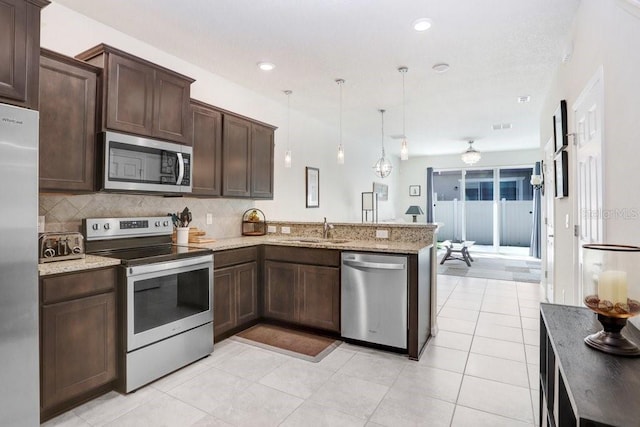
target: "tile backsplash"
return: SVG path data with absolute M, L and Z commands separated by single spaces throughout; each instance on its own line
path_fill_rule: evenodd
M 193 221 L 191 225 L 206 231 L 207 235 L 214 238 L 222 238 L 237 237 L 241 235 L 241 228 L 242 216 L 245 211 L 253 207 L 253 201 L 241 199 L 203 199 L 184 197 L 167 197 L 147 195 L 139 195 L 100 193 L 81 195 L 72 195 L 48 193 L 41 193 L 39 197 L 39 215 L 45 216 L 45 231 L 49 232 L 62 231 L 81 231 L 82 219 L 86 218 L 115 217 L 162 216 L 168 213 L 182 211 L 186 205 L 193 214 Z M 213 224 L 206 225 L 206 213 L 211 213 L 213 217 Z

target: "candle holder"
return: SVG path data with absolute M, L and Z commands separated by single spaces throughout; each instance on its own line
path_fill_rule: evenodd
M 621 245 L 599 244 L 584 244 L 583 249 L 583 288 L 584 302 L 587 307 L 596 313 L 599 321 L 603 326 L 603 330 L 588 336 L 584 340 L 587 345 L 606 353 L 625 356 L 640 356 L 640 350 L 636 344 L 630 341 L 622 334 L 622 330 L 626 325 L 627 319 L 640 314 L 640 247 Z

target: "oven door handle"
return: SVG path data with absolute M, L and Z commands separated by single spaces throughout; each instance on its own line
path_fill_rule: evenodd
M 184 177 L 184 169 L 185 171 L 184 165 L 184 161 L 183 156 L 181 152 L 179 152 L 175 154 L 177 154 L 178 174 L 178 175 L 176 179 L 176 185 L 180 185 Z
M 135 266 L 127 268 L 127 277 L 135 276 L 149 273 L 153 273 L 193 266 L 201 264 L 205 267 L 212 266 L 213 260 L 213 255 L 204 255 L 206 256 L 201 256 L 182 259 L 171 261 Z

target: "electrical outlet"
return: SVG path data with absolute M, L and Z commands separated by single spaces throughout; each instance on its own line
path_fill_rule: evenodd
M 388 239 L 389 236 L 388 232 L 389 234 L 388 230 L 376 230 L 376 238 Z
M 207 213 L 206 216 L 206 225 L 210 225 L 213 224 L 213 217 L 212 213 Z
M 269 233 L 276 233 L 277 231 L 277 227 L 275 226 L 268 226 L 267 231 Z
M 38 216 L 38 233 L 44 233 L 45 231 L 45 216 Z
M 286 226 L 282 226 L 281 229 L 281 233 L 284 234 L 290 234 L 291 232 L 290 227 Z

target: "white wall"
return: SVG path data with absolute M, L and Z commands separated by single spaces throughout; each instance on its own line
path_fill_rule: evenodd
M 438 169 L 465 169 L 469 168 L 461 161 L 459 153 L 453 155 L 413 157 L 406 161 L 400 162 L 401 167 L 398 184 L 397 212 L 407 221 L 412 221 L 411 216 L 403 214 L 410 205 L 418 205 L 424 210 L 426 206 L 426 168 L 431 167 Z M 533 166 L 535 162 L 543 159 L 541 150 L 518 150 L 516 151 L 490 152 L 483 152 L 481 159 L 477 164 L 473 165 L 473 169 L 506 166 Z M 409 185 L 421 185 L 421 193 L 420 197 L 409 196 Z M 418 216 L 418 222 L 426 222 L 426 215 Z
M 624 210 L 629 213 L 640 213 L 640 192 L 638 188 L 638 167 L 640 124 L 639 116 L 640 110 L 640 11 L 635 17 L 620 6 L 625 2 L 619 0 L 590 0 L 582 1 L 573 26 L 573 54 L 570 61 L 561 65 L 554 79 L 541 114 L 540 141 L 541 147 L 553 136 L 552 116 L 561 99 L 566 99 L 569 109 L 598 68 L 602 66 L 604 74 L 604 92 L 603 193 L 604 200 L 602 208 L 607 211 Z M 570 140 L 569 153 L 570 185 L 569 198 L 555 199 L 554 238 L 555 255 L 554 266 L 555 295 L 561 295 L 565 289 L 565 303 L 582 305 L 573 297 L 577 283 L 574 270 L 575 239 L 573 235 L 575 192 L 575 169 L 573 161 L 573 147 Z M 606 243 L 640 245 L 640 216 L 631 214 L 604 218 L 604 234 Z M 568 114 L 570 133 L 575 129 L 572 115 Z M 567 214 L 569 218 L 569 227 L 564 227 Z
M 282 102 L 279 103 L 244 88 L 209 71 L 198 67 L 73 11 L 57 3 L 52 3 L 42 11 L 41 46 L 73 57 L 79 53 L 100 43 L 105 43 L 196 79 L 192 86 L 192 98 L 277 126 L 275 137 L 275 200 L 255 202 L 256 206 L 263 210 L 268 219 L 285 220 L 321 221 L 325 215 L 329 221 L 360 221 L 360 192 L 372 190 L 373 181 L 383 182 L 373 174 L 371 167 L 380 155 L 377 143 L 364 148 L 357 135 L 343 135 L 346 152 L 345 166 L 338 166 L 336 160 L 338 130 L 300 113 L 295 110 L 295 92 L 291 95 L 290 134 L 290 145 L 293 152 L 293 166 L 290 170 L 282 167 L 287 141 L 287 118 L 286 95 L 282 94 Z M 305 165 L 320 168 L 320 208 L 310 209 L 305 208 Z M 389 185 L 389 201 L 380 203 L 380 219 L 395 218 L 397 159 L 393 159 L 396 167 L 391 176 L 383 181 Z

